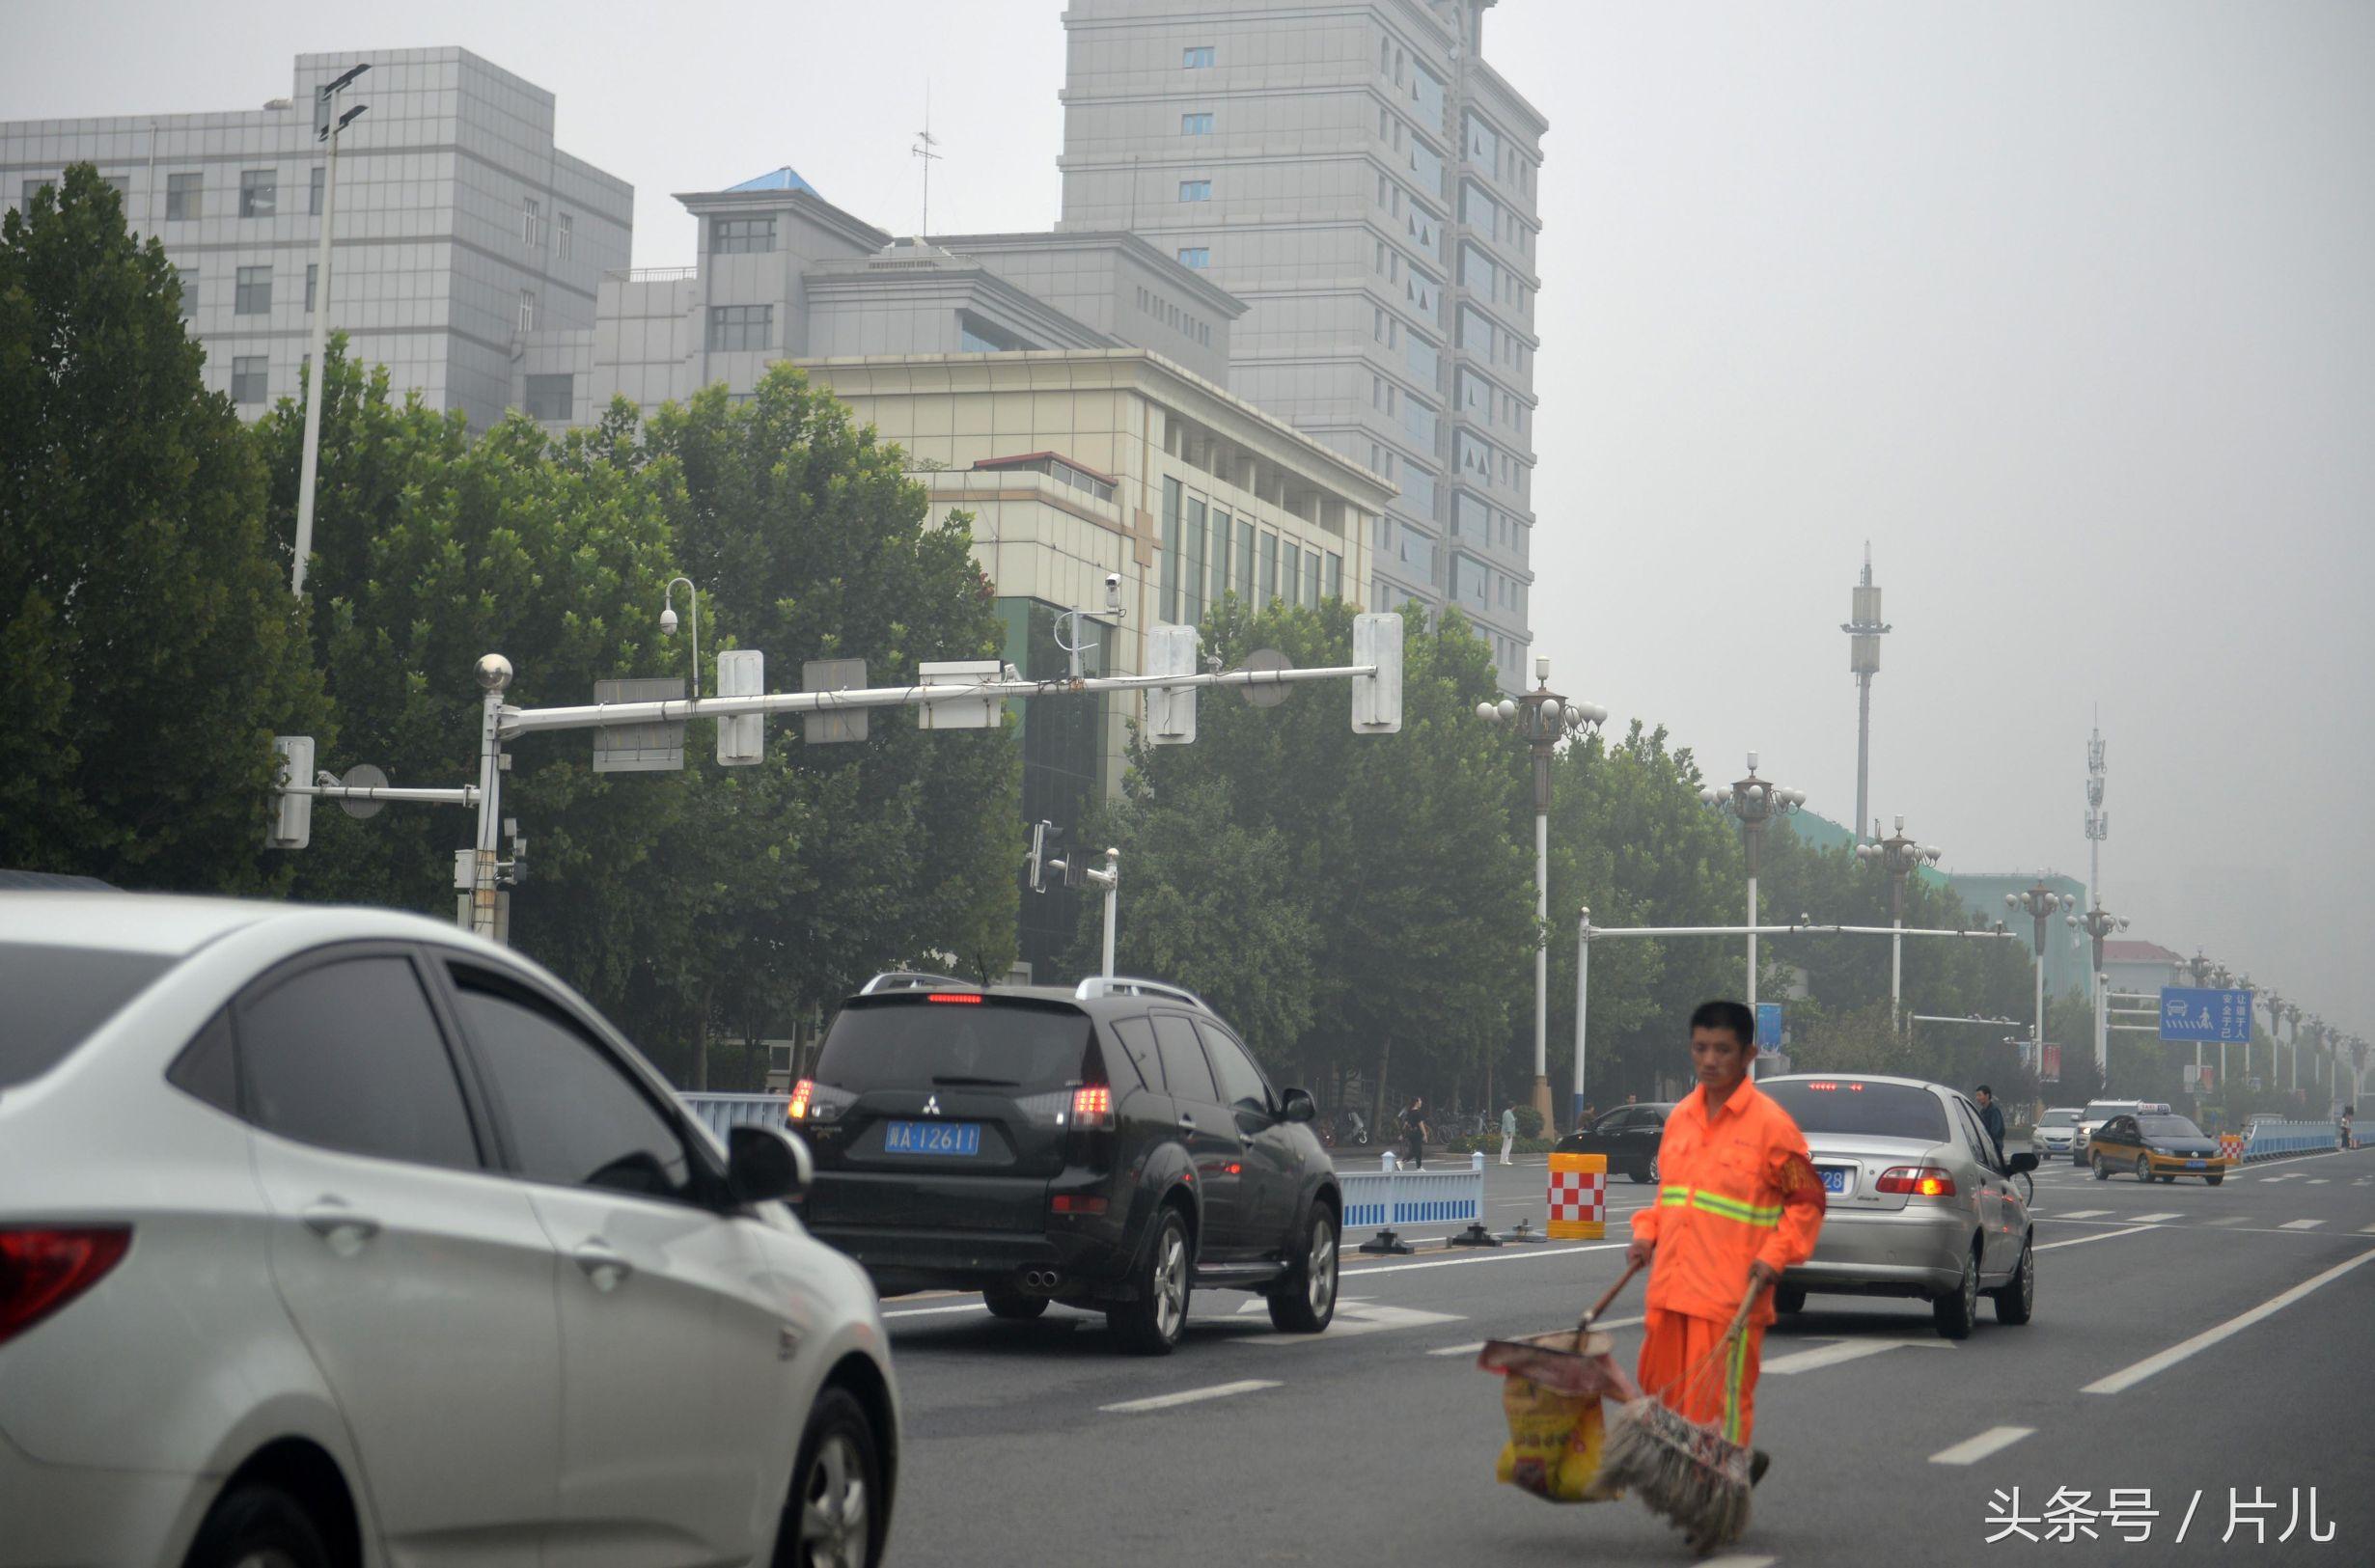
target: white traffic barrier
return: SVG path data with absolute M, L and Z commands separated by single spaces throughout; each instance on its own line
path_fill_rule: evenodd
M 1471 1154 L 1466 1165 L 1430 1169 L 1402 1168 L 1395 1154 L 1389 1150 L 1380 1156 L 1380 1169 L 1374 1172 L 1340 1170 L 1337 1174 L 1343 1204 L 1343 1231 L 1377 1226 L 1378 1234 L 1358 1249 L 1365 1252 L 1407 1252 L 1412 1250 L 1394 1233 L 1396 1224 L 1480 1224 L 1482 1219 L 1485 1159 L 1481 1151 Z
M 723 1145 L 728 1140 L 730 1127 L 736 1125 L 785 1126 L 788 1096 L 779 1093 L 757 1093 L 678 1092 L 677 1098 Z

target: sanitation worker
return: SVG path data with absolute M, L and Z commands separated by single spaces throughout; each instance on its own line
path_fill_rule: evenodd
M 1753 1012 L 1737 1002 L 1711 1000 L 1691 1015 L 1691 1056 L 1698 1087 L 1668 1114 L 1660 1146 L 1658 1201 L 1635 1214 L 1628 1260 L 1650 1265 L 1646 1327 L 1638 1374 L 1640 1386 L 1692 1421 L 1715 1427 L 1736 1444 L 1750 1444 L 1763 1334 L 1776 1316 L 1770 1290 L 1784 1271 L 1811 1255 L 1825 1210 L 1824 1192 L 1800 1129 L 1777 1102 L 1758 1090 L 1748 1075 L 1756 1052 Z M 1705 1374 L 1695 1370 L 1717 1351 L 1752 1284 L 1760 1294 L 1741 1339 Z M 1768 1459 L 1760 1450 L 1753 1459 L 1753 1477 L 1761 1478 Z

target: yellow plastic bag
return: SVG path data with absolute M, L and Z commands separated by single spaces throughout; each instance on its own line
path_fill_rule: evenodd
M 1615 1389 L 1615 1368 L 1606 1352 L 1606 1335 L 1592 1335 L 1579 1354 L 1572 1333 L 1525 1341 L 1493 1341 L 1479 1357 L 1478 1365 L 1503 1374 L 1503 1405 L 1509 1435 L 1496 1465 L 1496 1479 L 1550 1500 L 1571 1502 L 1603 1500 L 1619 1495 L 1602 1484 L 1599 1472 L 1605 1433 L 1601 1398 Z

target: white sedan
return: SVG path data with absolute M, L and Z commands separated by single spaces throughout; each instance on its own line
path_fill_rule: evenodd
M 784 1205 L 809 1174 L 805 1148 L 776 1129 L 737 1128 L 729 1153 L 684 1114 L 662 1079 L 591 1007 L 535 964 L 432 921 L 386 912 L 112 894 L 10 893 L 0 904 L 0 1564 L 317 1565 L 400 1563 L 788 1563 L 871 1568 L 887 1535 L 900 1428 L 887 1341 L 871 1287 L 855 1264 L 809 1237 Z

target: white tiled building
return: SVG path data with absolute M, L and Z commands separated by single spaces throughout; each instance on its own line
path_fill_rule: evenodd
M 207 381 L 254 418 L 281 396 L 295 396 L 311 335 L 324 161 L 312 112 L 317 87 L 361 63 L 372 68 L 344 94 L 343 107 L 369 107 L 341 136 L 329 325 L 348 332 L 356 359 L 388 366 L 396 391 L 419 390 L 431 407 L 463 409 L 476 427 L 497 421 L 512 397 L 512 358 L 523 334 L 546 327 L 592 325 L 598 279 L 627 262 L 633 206 L 630 186 L 554 148 L 552 95 L 458 47 L 300 55 L 290 96 L 255 110 L 0 123 L 0 201 L 19 206 L 71 162 L 90 161 L 122 191 L 132 230 L 160 237 L 182 278 L 193 332 L 207 347 Z

